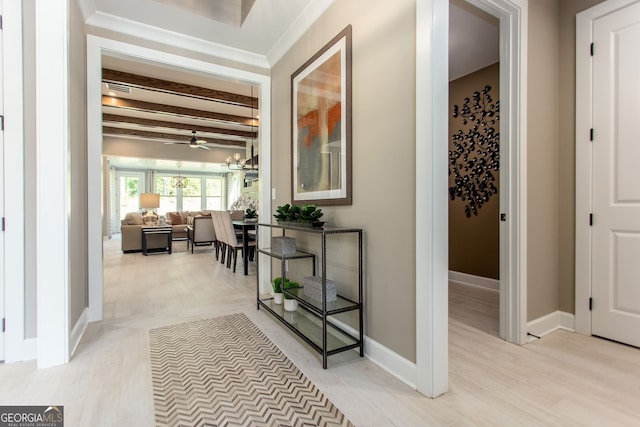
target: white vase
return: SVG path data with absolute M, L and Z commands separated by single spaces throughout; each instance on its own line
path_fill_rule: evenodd
M 284 310 L 287 311 L 296 311 L 298 306 L 298 301 L 294 299 L 284 299 Z
M 283 295 L 280 291 L 280 293 L 275 293 L 274 291 L 273 296 L 273 300 L 274 304 L 282 304 L 283 302 Z

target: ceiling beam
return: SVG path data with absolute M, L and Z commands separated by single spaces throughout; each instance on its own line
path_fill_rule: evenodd
M 191 136 L 180 135 L 168 133 L 146 131 L 133 129 L 118 128 L 106 126 L 103 126 L 103 135 L 115 135 L 134 136 L 151 139 L 156 139 L 176 141 L 184 141 L 189 142 Z M 227 146 L 247 147 L 245 141 L 230 140 L 214 138 L 198 138 L 206 140 L 209 143 Z
M 236 136 L 244 138 L 249 138 L 253 139 L 257 138 L 257 132 L 246 131 L 205 126 L 193 124 L 161 121 L 161 120 L 148 119 L 104 113 L 103 116 L 103 122 L 132 124 L 151 127 L 159 127 L 194 131 Z
M 196 86 L 149 77 L 103 68 L 102 71 L 102 81 L 106 83 L 114 83 L 166 93 L 182 95 L 202 99 L 256 109 L 258 108 L 258 99 L 254 97 Z
M 177 116 L 211 120 L 233 124 L 238 124 L 251 126 L 255 125 L 254 120 L 248 117 L 219 113 L 209 111 L 193 109 L 168 105 L 128 99 L 118 98 L 102 95 L 102 107 L 113 107 Z

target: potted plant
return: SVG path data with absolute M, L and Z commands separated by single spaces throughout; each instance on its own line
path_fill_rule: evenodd
M 253 222 L 257 221 L 258 217 L 256 210 L 249 208 L 248 207 L 245 211 L 244 216 L 244 220 L 247 222 Z
M 318 209 L 316 204 L 308 204 L 299 206 L 299 212 L 296 217 L 296 222 L 301 223 L 309 223 L 313 226 L 318 226 L 319 223 L 321 225 L 324 224 L 320 222 L 319 218 L 323 216 L 323 212 L 319 209 Z
M 294 297 L 289 294 L 285 292 L 283 293 L 284 299 L 284 310 L 289 312 L 297 310 L 298 305 L 298 301 Z M 297 282 L 286 280 L 283 286 L 283 290 L 290 290 L 295 289 L 300 287 L 299 283 Z
M 274 216 L 278 223 L 282 225 L 303 226 L 321 227 L 324 223 L 319 220 L 323 215 L 322 209 L 318 209 L 316 204 L 294 205 L 286 204 L 277 207 L 276 213 Z
M 282 283 L 282 279 L 281 277 L 277 277 L 272 280 L 273 296 L 273 300 L 274 304 L 282 304 L 283 302 Z
M 291 222 L 295 221 L 295 205 L 286 204 L 277 207 L 275 217 L 278 223 L 285 222 Z

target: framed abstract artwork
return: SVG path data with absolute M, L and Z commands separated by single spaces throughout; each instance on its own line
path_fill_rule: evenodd
M 321 205 L 347 205 L 352 204 L 351 175 L 351 26 L 348 26 L 291 75 L 292 96 L 292 202 L 314 203 Z

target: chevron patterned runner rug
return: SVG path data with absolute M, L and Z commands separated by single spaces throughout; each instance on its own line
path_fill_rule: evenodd
M 156 418 L 156 426 L 314 426 L 354 426 L 244 314 L 233 314 L 212 319 L 197 321 L 150 330 L 150 354 Z

